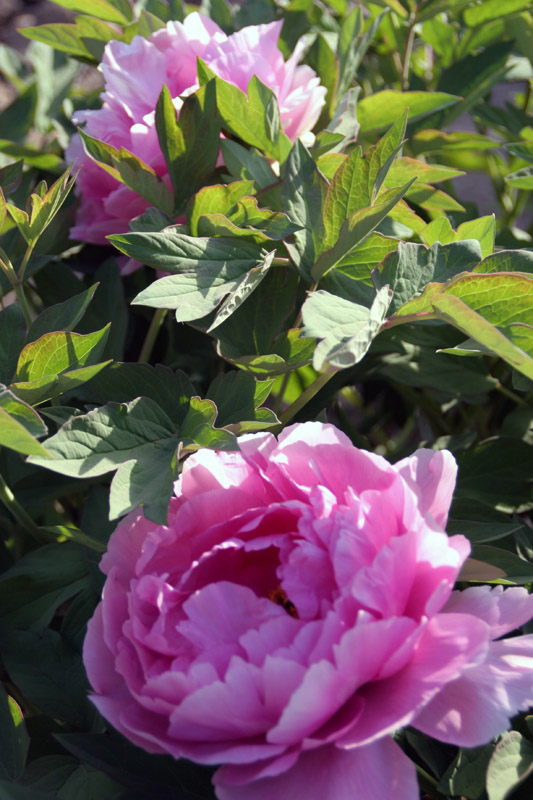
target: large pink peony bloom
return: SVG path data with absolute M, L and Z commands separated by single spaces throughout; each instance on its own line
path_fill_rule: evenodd
M 159 147 L 155 125 L 155 106 L 164 83 L 168 86 L 178 113 L 183 103 L 181 96 L 189 94 L 197 88 L 197 57 L 201 57 L 215 74 L 245 91 L 254 74 L 275 92 L 279 102 L 282 127 L 291 141 L 310 132 L 317 120 L 325 100 L 326 91 L 310 66 L 296 66 L 302 52 L 299 46 L 286 63 L 277 45 L 282 22 L 247 27 L 228 37 L 213 21 L 195 12 L 185 18 L 184 23 L 170 22 L 147 39 L 137 36 L 129 44 L 113 41 L 107 44 L 100 69 L 106 81 L 101 109 L 77 112 L 72 120 L 78 125 L 84 123 L 87 134 L 116 146 L 124 147 L 143 159 L 162 177 L 168 175 L 165 160 Z M 105 243 L 107 235 L 128 231 L 129 220 L 145 211 L 149 203 L 127 187 L 119 183 L 84 154 L 80 138 L 75 134 L 67 150 L 66 160 L 83 166 L 77 185 L 81 200 L 75 225 L 71 231 L 72 238 L 93 243 Z
M 507 727 L 510 716 L 533 703 L 533 635 L 497 640 L 533 616 L 533 598 L 523 589 L 479 588 L 451 591 L 470 548 L 463 536 L 447 537 L 444 529 L 457 469 L 450 453 L 421 450 L 393 467 L 382 458 L 357 449 L 332 425 L 308 423 L 288 427 L 277 440 L 269 433 L 241 437 L 240 452 L 201 451 L 187 460 L 170 506 L 168 526 L 157 526 L 136 511 L 118 525 L 101 564 L 107 576 L 103 599 L 89 625 L 83 653 L 97 708 L 119 731 L 146 750 L 221 766 L 213 778 L 219 800 L 415 800 L 419 797 L 414 767 L 389 734 L 408 723 L 443 741 L 470 747 L 482 744 Z

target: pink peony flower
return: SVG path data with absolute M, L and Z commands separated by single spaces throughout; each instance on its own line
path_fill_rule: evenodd
M 282 21 L 247 27 L 227 37 L 213 21 L 195 12 L 182 23 L 172 21 L 146 39 L 136 35 L 129 45 L 115 40 L 107 43 L 100 69 L 106 82 L 101 109 L 77 112 L 72 119 L 77 126 L 84 123 L 86 133 L 118 148 L 125 147 L 150 165 L 170 186 L 164 157 L 159 147 L 155 124 L 155 106 L 164 83 L 168 86 L 178 113 L 183 103 L 181 98 L 197 89 L 197 57 L 201 57 L 215 74 L 245 91 L 254 74 L 275 92 L 279 102 L 282 127 L 292 141 L 309 133 L 315 124 L 325 101 L 326 89 L 319 84 L 319 79 L 309 66 L 296 66 L 302 52 L 299 46 L 286 63 L 277 45 Z M 124 185 L 119 183 L 84 154 L 80 136 L 74 135 L 66 153 L 67 162 L 76 162 L 83 167 L 77 185 L 81 199 L 76 224 L 71 230 L 71 238 L 94 243 L 105 243 L 107 235 L 128 231 L 128 221 L 147 210 L 148 202 Z
M 170 506 L 168 526 L 158 526 L 136 511 L 118 525 L 101 564 L 107 578 L 102 601 L 90 622 L 83 655 L 98 710 L 125 736 L 146 750 L 221 766 L 213 777 L 219 800 L 391 800 L 416 800 L 419 795 L 414 767 L 389 734 L 408 723 L 443 741 L 470 747 L 483 744 L 507 727 L 510 716 L 533 703 L 533 636 L 498 639 L 533 616 L 533 598 L 522 588 L 481 587 L 451 591 L 471 547 L 463 536 L 448 537 L 444 531 L 457 469 L 450 453 L 421 450 L 393 467 L 381 457 L 357 449 L 332 425 L 308 423 L 289 426 L 277 440 L 269 433 L 241 437 L 240 452 L 201 451 L 187 459 Z

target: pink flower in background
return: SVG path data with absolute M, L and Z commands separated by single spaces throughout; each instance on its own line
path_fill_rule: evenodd
M 254 74 L 275 92 L 279 103 L 282 128 L 292 141 L 309 133 L 315 124 L 325 101 L 326 90 L 310 66 L 296 66 L 302 52 L 299 46 L 286 63 L 277 45 L 282 21 L 247 27 L 227 37 L 213 21 L 194 12 L 182 23 L 172 21 L 146 39 L 136 35 L 129 45 L 115 40 L 107 44 L 100 68 L 106 82 L 101 109 L 76 112 L 72 121 L 78 125 L 85 123 L 86 133 L 118 148 L 125 147 L 146 162 L 162 177 L 167 175 L 165 160 L 159 147 L 155 125 L 155 106 L 164 83 L 168 86 L 178 113 L 182 105 L 181 96 L 189 94 L 197 88 L 197 57 L 201 57 L 215 74 L 245 91 Z M 65 155 L 69 162 L 76 161 L 83 166 L 77 185 L 81 200 L 76 223 L 71 232 L 72 238 L 93 243 L 105 243 L 107 235 L 128 231 L 129 220 L 145 211 L 149 204 L 126 186 L 119 183 L 84 154 L 80 136 L 74 135 Z
M 511 715 L 533 703 L 533 636 L 498 639 L 533 617 L 533 600 L 523 588 L 482 587 L 451 591 L 471 547 L 463 536 L 448 537 L 444 531 L 457 469 L 450 453 L 421 450 L 393 467 L 381 457 L 357 449 L 332 425 L 308 423 L 290 426 L 276 440 L 270 433 L 243 436 L 239 452 L 201 451 L 187 459 L 169 509 L 168 526 L 158 526 L 136 511 L 118 525 L 101 566 L 107 577 L 102 600 L 90 623 L 84 647 L 84 660 L 98 709 L 125 736 L 146 750 L 221 766 L 213 777 L 219 800 L 418 800 L 415 768 L 389 734 L 408 723 L 443 741 L 469 747 L 481 745 L 506 728 Z

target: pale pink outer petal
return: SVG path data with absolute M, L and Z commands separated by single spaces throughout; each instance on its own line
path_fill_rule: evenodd
M 439 614 L 428 622 L 411 661 L 395 675 L 390 670 L 386 680 L 374 681 L 361 689 L 360 694 L 365 702 L 364 711 L 354 728 L 338 740 L 338 746 L 352 747 L 371 742 L 396 729 L 410 723 L 416 715 L 447 683 L 456 679 L 467 669 L 483 660 L 488 648 L 489 629 L 485 622 L 466 615 Z
M 293 767 L 279 775 L 238 785 L 239 767 L 223 767 L 217 771 L 213 779 L 216 789 L 216 795 L 219 800 L 418 800 L 419 792 L 415 768 L 413 764 L 390 738 L 386 737 L 374 744 L 354 750 L 342 751 L 331 745 L 302 753 Z
M 457 472 L 457 465 L 453 456 L 449 451 L 435 451 L 428 449 L 420 449 L 411 456 L 395 464 L 394 467 L 420 497 L 420 510 L 422 514 L 430 513 L 436 522 L 444 528 L 446 524 L 455 485 Z
M 470 614 L 485 621 L 490 626 L 492 638 L 496 639 L 518 628 L 533 618 L 533 595 L 529 594 L 525 588 L 517 587 L 510 588 L 482 586 L 468 588 L 462 591 L 454 591 L 442 611 L 446 612 Z
M 413 725 L 425 733 L 442 741 L 465 747 L 476 747 L 484 744 L 492 738 L 508 728 L 510 718 L 520 711 L 524 711 L 533 705 L 533 635 L 529 635 L 493 642 L 483 663 L 467 671 L 458 679 L 448 684 L 414 719 Z

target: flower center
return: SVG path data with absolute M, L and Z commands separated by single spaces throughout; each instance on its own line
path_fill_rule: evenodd
M 289 615 L 297 619 L 298 617 L 298 613 L 296 608 L 293 603 L 289 600 L 283 589 L 278 585 L 276 588 L 267 590 L 267 598 L 273 602 L 286 610 Z

